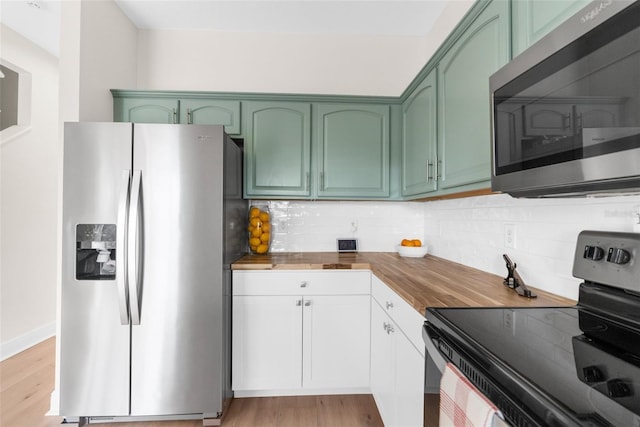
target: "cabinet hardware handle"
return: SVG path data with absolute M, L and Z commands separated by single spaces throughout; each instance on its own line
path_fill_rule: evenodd
M 309 307 L 307 306 L 311 306 L 311 302 L 310 300 L 306 300 L 304 303 L 304 306 Z
M 390 324 L 389 323 L 387 330 L 386 330 L 388 335 L 389 334 L 390 334 L 394 332 L 395 331 L 392 325 Z
M 309 191 L 310 183 L 310 173 L 308 172 L 306 172 L 306 178 L 305 191 Z
M 296 302 L 296 306 L 302 306 L 302 300 L 297 300 Z
M 395 331 L 394 330 L 392 323 L 383 322 L 383 329 L 389 334 Z
M 320 172 L 320 190 L 323 191 L 325 190 L 324 177 L 324 172 Z
M 433 162 L 427 161 L 426 165 L 427 183 L 434 179 L 431 173 L 431 167 L 433 166 Z
M 435 180 L 442 179 L 441 168 L 442 170 L 442 160 L 440 160 L 436 159 L 435 168 Z
M 173 124 L 176 124 L 177 122 L 177 111 L 174 107 L 173 112 Z
M 193 124 L 191 114 L 191 109 L 187 108 L 187 124 Z
M 301 282 L 300 283 L 300 287 L 303 288 L 307 287 L 308 283 L 307 281 L 303 281 Z
M 394 307 L 393 303 L 388 301 L 386 303 L 386 308 L 387 310 Z

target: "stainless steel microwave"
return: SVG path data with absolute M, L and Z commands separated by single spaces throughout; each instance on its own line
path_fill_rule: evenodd
M 519 197 L 562 196 L 615 192 L 640 192 L 640 1 L 599 0 L 591 3 L 490 77 L 493 151 L 492 189 Z

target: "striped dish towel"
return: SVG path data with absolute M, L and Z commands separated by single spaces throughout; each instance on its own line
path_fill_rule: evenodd
M 439 427 L 490 427 L 506 425 L 499 409 L 471 384 L 467 378 L 451 363 L 447 363 L 442 378 L 440 386 L 440 408 Z

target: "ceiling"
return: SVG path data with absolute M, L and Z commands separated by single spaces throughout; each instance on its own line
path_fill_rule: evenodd
M 115 0 L 116 3 L 138 28 L 149 29 L 215 30 L 222 31 L 336 34 L 419 36 L 426 35 L 441 13 L 447 3 L 455 0 L 416 0 L 412 1 L 396 0 L 350 0 L 332 1 L 302 0 L 288 1 L 264 0 Z M 1 0 L 0 5 L 0 21 L 55 55 L 59 55 L 60 9 L 61 0 Z

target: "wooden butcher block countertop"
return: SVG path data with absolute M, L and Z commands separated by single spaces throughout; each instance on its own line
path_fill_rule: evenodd
M 315 269 L 369 269 L 422 315 L 426 307 L 442 307 L 543 306 L 562 306 L 575 305 L 575 301 L 537 289 L 527 284 L 539 297 L 530 299 L 519 296 L 512 290 L 503 285 L 503 277 L 482 271 L 430 255 L 420 258 L 404 258 L 395 253 L 357 253 L 306 252 L 302 253 L 275 253 L 264 255 L 247 255 L 231 265 L 233 270 L 292 270 Z

